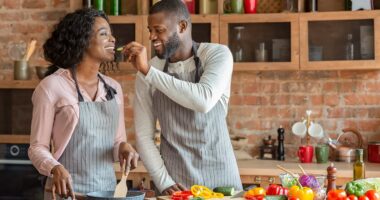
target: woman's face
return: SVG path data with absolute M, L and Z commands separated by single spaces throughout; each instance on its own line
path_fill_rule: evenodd
M 88 49 L 86 51 L 86 56 L 91 58 L 101 63 L 101 62 L 112 61 L 114 60 L 115 48 L 115 39 L 112 35 L 111 31 L 110 26 L 107 21 L 103 18 L 101 17 L 97 17 L 94 24 L 93 29 L 92 35 L 91 35 Z

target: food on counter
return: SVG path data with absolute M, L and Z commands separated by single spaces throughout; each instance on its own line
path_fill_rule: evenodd
M 217 193 L 221 193 L 226 196 L 231 196 L 232 194 L 233 196 L 234 190 L 235 192 L 234 187 L 217 187 L 212 190 Z
M 245 199 L 248 200 L 264 200 L 266 195 L 266 190 L 264 188 L 260 187 L 255 187 L 255 188 L 248 190 L 244 195 Z
M 354 181 L 347 183 L 345 188 L 345 192 L 346 191 L 348 195 L 356 195 L 354 196 L 359 197 L 363 195 L 364 195 L 365 191 L 364 192 L 364 188 L 362 184 Z
M 367 191 L 370 190 L 377 190 L 375 191 L 380 192 L 380 178 L 368 178 L 366 179 L 362 179 L 354 181 L 353 182 L 361 184 L 365 193 Z
M 365 194 L 365 196 L 369 198 L 369 200 L 380 200 L 380 193 L 375 190 L 368 190 Z
M 295 185 L 291 187 L 289 191 L 288 196 L 289 199 L 293 198 L 298 198 L 300 200 L 313 200 L 314 196 L 314 193 L 312 189 L 308 187 L 300 187 Z
M 176 193 L 175 191 L 171 197 L 172 200 L 188 200 L 192 199 L 194 200 L 193 197 L 193 195 L 191 191 L 176 191 Z
M 288 188 L 283 187 L 275 184 L 271 184 L 267 189 L 266 194 L 269 195 L 285 195 L 287 196 L 288 194 L 288 190 L 289 192 Z
M 205 199 L 214 198 L 223 198 L 224 196 L 223 194 L 218 192 L 214 192 L 210 189 L 204 186 L 198 185 L 193 185 L 191 188 L 191 192 L 194 197 L 200 197 Z
M 380 193 L 375 190 L 368 190 L 367 192 L 363 193 L 361 191 L 357 192 L 356 190 L 356 194 L 351 194 L 347 196 L 347 192 L 344 190 L 339 189 L 337 190 L 331 190 L 328 192 L 328 196 L 327 200 L 380 200 Z M 354 189 L 361 190 L 360 186 L 359 189 L 352 186 L 350 186 L 351 188 L 349 189 Z
M 282 173 L 279 175 L 281 182 L 281 184 L 283 187 L 290 188 L 294 185 L 297 185 L 298 183 L 298 176 L 296 173 L 294 176 L 288 173 Z
M 308 188 L 316 189 L 320 187 L 319 183 L 316 178 L 315 176 L 311 175 L 302 175 L 299 179 L 300 184 L 305 187 L 310 187 Z
M 327 195 L 327 200 L 347 200 L 347 195 L 345 191 L 345 190 L 340 189 L 336 189 L 334 190 L 330 190 Z

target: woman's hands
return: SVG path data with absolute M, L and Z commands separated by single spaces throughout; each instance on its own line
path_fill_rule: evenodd
M 50 171 L 53 175 L 52 195 L 54 200 L 56 199 L 55 194 L 57 193 L 62 198 L 66 198 L 70 197 L 75 200 L 75 195 L 73 189 L 72 183 L 72 179 L 70 173 L 61 165 L 57 165 Z
M 119 147 L 119 156 L 120 166 L 121 168 L 126 160 L 126 168 L 133 169 L 137 167 L 137 164 L 139 157 L 138 153 L 135 150 L 131 145 L 125 142 L 122 142 Z

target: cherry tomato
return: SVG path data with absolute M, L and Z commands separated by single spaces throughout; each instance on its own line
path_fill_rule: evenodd
M 350 195 L 348 196 L 349 200 L 358 200 L 358 198 L 354 195 Z
M 338 189 L 336 190 L 330 190 L 328 193 L 328 195 L 327 199 L 330 200 L 345 200 L 347 196 L 346 192 L 344 190 Z
M 370 200 L 367 196 L 363 195 L 359 197 L 359 200 Z
M 375 190 L 369 190 L 365 193 L 365 197 L 366 196 L 371 200 L 380 200 L 380 194 Z

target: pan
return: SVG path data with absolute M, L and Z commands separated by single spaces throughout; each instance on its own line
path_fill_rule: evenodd
M 114 193 L 114 191 L 97 191 L 99 192 L 94 192 L 88 193 L 86 199 L 89 200 L 143 200 L 145 195 L 145 193 L 144 192 L 136 191 L 128 191 L 127 196 L 125 197 L 119 198 L 115 198 L 113 197 Z

